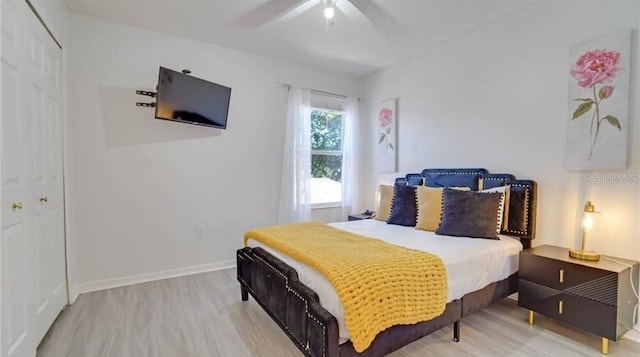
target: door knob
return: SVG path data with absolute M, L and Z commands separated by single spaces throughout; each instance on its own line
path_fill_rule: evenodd
M 40 198 L 40 202 L 43 203 L 49 202 L 48 201 L 48 197 L 46 196 L 41 196 Z
M 23 206 L 21 202 L 13 202 L 11 208 L 12 206 L 12 210 L 20 210 L 24 207 Z

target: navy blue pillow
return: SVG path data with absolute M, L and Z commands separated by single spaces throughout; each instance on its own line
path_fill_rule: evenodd
M 417 215 L 416 188 L 412 186 L 398 185 L 394 185 L 394 195 L 392 201 L 391 213 L 387 221 L 388 224 L 393 224 L 405 226 L 415 226 L 416 224 Z
M 462 191 L 446 188 L 443 190 L 443 203 L 442 218 L 436 234 L 441 235 L 457 236 L 477 238 L 499 239 L 497 232 L 499 226 L 498 215 L 502 197 L 502 193 L 496 192 L 490 193 L 486 193 L 474 191 Z

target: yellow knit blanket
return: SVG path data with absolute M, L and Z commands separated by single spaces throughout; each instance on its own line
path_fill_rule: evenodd
M 345 323 L 355 350 L 361 352 L 367 349 L 378 333 L 394 325 L 403 324 L 412 324 L 431 319 L 443 313 L 446 304 L 447 286 L 446 271 L 440 258 L 435 255 L 390 244 L 380 240 L 364 237 L 317 222 L 308 222 L 295 224 L 274 226 L 249 231 L 244 234 L 244 244 L 250 238 L 263 243 L 297 260 L 314 268 L 326 277 L 333 286 L 342 304 L 345 316 Z

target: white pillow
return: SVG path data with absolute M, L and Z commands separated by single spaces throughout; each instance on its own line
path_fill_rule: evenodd
M 491 193 L 496 192 L 502 193 L 502 198 L 498 212 L 497 231 L 498 235 L 501 229 L 506 229 L 508 221 L 509 196 L 510 190 L 510 185 L 500 186 L 480 191 L 481 192 Z

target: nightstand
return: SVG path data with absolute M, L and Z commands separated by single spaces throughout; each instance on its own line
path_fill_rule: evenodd
M 348 217 L 348 221 L 353 221 L 369 219 L 373 218 L 373 215 L 357 214 L 355 215 L 349 215 Z
M 638 302 L 630 283 L 638 284 L 640 263 L 626 259 L 603 256 L 596 262 L 574 259 L 569 257 L 568 249 L 549 245 L 545 245 L 521 251 L 519 261 L 519 282 L 518 305 L 529 310 L 529 323 L 533 324 L 534 311 L 552 318 L 558 321 L 602 337 L 601 352 L 608 355 L 608 340 L 616 341 L 633 326 L 634 307 Z

